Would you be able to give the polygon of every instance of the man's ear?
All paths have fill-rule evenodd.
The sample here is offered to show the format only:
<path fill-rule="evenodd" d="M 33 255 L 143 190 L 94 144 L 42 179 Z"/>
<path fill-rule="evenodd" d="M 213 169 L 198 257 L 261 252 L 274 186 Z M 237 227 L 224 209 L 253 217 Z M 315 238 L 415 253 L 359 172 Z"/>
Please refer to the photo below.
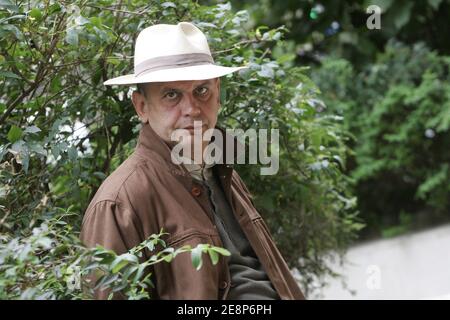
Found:
<path fill-rule="evenodd" d="M 136 112 L 139 118 L 142 123 L 147 123 L 148 121 L 148 111 L 146 107 L 146 100 L 143 94 L 139 93 L 138 91 L 134 91 L 132 94 L 132 102 L 134 106 Z"/>

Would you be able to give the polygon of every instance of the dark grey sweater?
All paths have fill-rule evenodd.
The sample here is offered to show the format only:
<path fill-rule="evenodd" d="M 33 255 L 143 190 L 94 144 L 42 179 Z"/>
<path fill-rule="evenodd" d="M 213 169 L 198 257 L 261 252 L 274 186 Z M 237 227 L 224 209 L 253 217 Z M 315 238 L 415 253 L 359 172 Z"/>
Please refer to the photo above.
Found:
<path fill-rule="evenodd" d="M 228 295 L 228 299 L 280 299 L 257 257 L 234 215 L 217 178 L 214 174 L 211 166 L 202 169 L 199 165 L 185 165 L 187 169 L 196 180 L 198 180 L 206 186 L 209 191 L 209 198 L 214 209 L 214 217 L 216 225 L 224 246 L 232 254 L 229 258 L 229 267 L 231 279 L 231 287 Z"/>

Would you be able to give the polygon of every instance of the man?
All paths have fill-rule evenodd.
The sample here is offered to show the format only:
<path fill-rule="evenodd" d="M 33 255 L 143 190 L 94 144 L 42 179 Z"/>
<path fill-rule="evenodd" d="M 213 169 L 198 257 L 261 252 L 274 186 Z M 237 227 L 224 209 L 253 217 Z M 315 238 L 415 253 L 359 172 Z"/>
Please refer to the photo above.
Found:
<path fill-rule="evenodd" d="M 137 84 L 138 88 L 132 95 L 132 101 L 142 125 L 135 152 L 104 181 L 87 209 L 83 222 L 81 237 L 86 246 L 101 245 L 120 254 L 127 251 L 161 229 L 168 233 L 167 245 L 173 247 L 206 243 L 228 249 L 232 255 L 228 257 L 222 256 L 216 266 L 207 258 L 199 271 L 195 270 L 188 254 L 181 254 L 170 263 L 158 263 L 151 272 L 155 286 L 150 293 L 151 298 L 168 299 L 303 299 L 303 295 L 276 246 L 265 223 L 253 205 L 251 195 L 237 173 L 229 166 L 219 163 L 190 163 L 175 164 L 170 152 L 174 146 L 173 135 L 178 130 L 184 130 L 184 143 L 194 143 L 194 130 L 202 132 L 215 128 L 220 107 L 220 77 L 245 67 L 230 68 L 214 65 L 205 35 L 193 24 L 182 22 L 176 25 L 159 24 L 145 29 L 137 37 L 135 49 L 134 74 L 107 80 L 105 85 L 124 85 Z M 106 292 L 96 292 L 97 298 L 107 298 Z M 192 158 L 193 154 L 187 153 L 181 157 Z M 208 144 L 207 140 L 201 147 L 202 152 Z"/>

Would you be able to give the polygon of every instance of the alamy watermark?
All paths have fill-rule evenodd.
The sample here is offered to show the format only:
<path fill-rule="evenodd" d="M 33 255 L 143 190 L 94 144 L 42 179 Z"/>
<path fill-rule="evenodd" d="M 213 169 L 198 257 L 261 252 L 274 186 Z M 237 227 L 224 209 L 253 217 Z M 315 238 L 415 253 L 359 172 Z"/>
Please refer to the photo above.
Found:
<path fill-rule="evenodd" d="M 377 29 L 377 30 L 381 29 L 381 11 L 382 11 L 380 7 L 376 5 L 371 5 L 367 7 L 366 12 L 368 14 L 370 14 L 366 22 L 366 25 L 369 30 Z"/>
<path fill-rule="evenodd" d="M 173 132 L 171 136 L 171 140 L 178 143 L 172 148 L 171 155 L 172 163 L 179 164 L 231 164 L 260 164 L 266 166 L 260 169 L 260 175 L 273 175 L 277 173 L 279 169 L 279 129 L 249 129 L 245 131 L 241 129 L 226 129 L 224 134 L 221 130 L 214 128 L 208 129 L 203 132 L 202 121 L 194 121 L 194 130 L 178 129 Z M 248 140 L 247 149 L 244 143 Z"/>

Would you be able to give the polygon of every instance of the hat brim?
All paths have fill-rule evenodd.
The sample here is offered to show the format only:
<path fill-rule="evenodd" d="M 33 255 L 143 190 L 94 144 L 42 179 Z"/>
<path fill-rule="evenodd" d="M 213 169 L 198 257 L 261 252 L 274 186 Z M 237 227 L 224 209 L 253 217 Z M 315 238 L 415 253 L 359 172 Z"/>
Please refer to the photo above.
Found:
<path fill-rule="evenodd" d="M 235 67 L 227 67 L 210 64 L 203 65 L 200 65 L 184 67 L 180 67 L 160 70 L 145 73 L 137 77 L 133 74 L 126 75 L 110 79 L 104 82 L 104 85 L 131 85 L 140 83 L 155 82 L 185 81 L 188 80 L 202 80 L 216 78 L 235 72 L 242 69 L 248 68 L 247 66 Z"/>

